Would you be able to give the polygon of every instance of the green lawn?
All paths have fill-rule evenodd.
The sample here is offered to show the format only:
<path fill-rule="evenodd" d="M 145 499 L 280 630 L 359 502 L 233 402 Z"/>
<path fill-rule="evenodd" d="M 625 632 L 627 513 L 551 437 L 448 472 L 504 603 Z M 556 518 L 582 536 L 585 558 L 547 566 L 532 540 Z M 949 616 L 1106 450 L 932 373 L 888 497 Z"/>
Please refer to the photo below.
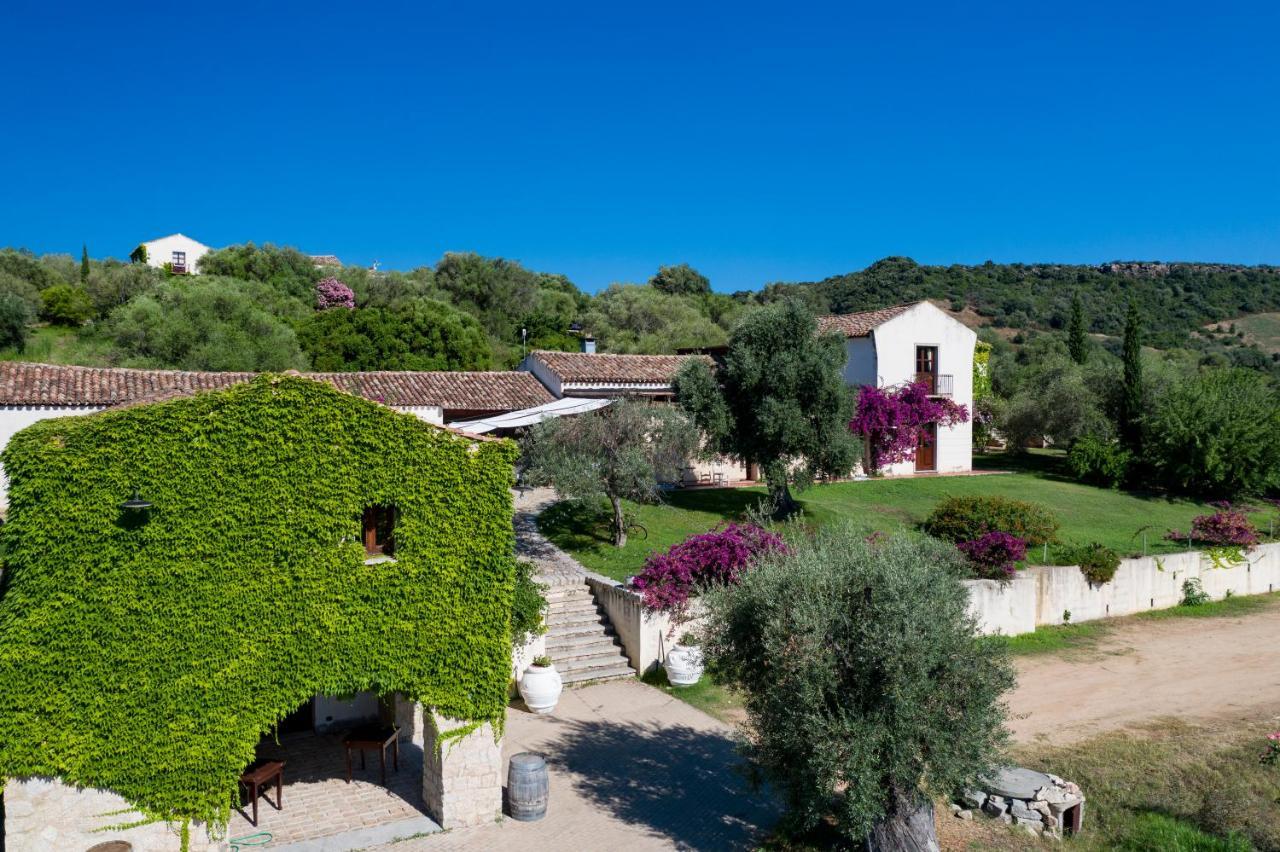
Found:
<path fill-rule="evenodd" d="M 1047 563 L 1065 562 L 1065 544 L 1098 541 L 1125 555 L 1142 555 L 1144 529 L 1148 554 L 1186 550 L 1186 545 L 1163 540 L 1168 528 L 1187 529 L 1193 516 L 1213 510 L 1202 503 L 1147 494 L 1109 490 L 1078 483 L 1061 474 L 1062 453 L 1038 452 L 1021 457 L 997 455 L 975 457 L 975 468 L 1011 472 L 981 476 L 887 479 L 819 485 L 798 494 L 806 524 L 821 525 L 846 519 L 867 528 L 889 532 L 915 529 L 941 498 L 952 495 L 998 495 L 1046 504 L 1061 522 L 1060 545 L 1048 547 Z M 649 551 L 665 548 L 728 519 L 738 518 L 762 498 L 762 488 L 675 491 L 660 505 L 629 505 L 629 509 L 648 530 L 647 539 L 633 538 L 624 549 L 616 549 L 610 543 L 605 525 L 594 521 L 581 509 L 558 507 L 542 516 L 542 530 L 558 545 L 567 550 L 590 569 L 620 580 L 638 571 Z M 1274 511 L 1253 516 L 1263 533 L 1270 533 Z M 1038 548 L 1028 556 L 1031 563 L 1045 563 L 1046 551 Z"/>

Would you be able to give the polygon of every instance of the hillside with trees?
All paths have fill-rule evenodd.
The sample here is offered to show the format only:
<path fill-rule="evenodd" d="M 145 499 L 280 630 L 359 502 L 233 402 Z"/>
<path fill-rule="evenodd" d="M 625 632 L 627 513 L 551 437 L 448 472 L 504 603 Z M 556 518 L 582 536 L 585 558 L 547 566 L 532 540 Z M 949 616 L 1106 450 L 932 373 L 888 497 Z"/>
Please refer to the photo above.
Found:
<path fill-rule="evenodd" d="M 582 334 L 594 335 L 602 352 L 667 353 L 679 348 L 724 345 L 739 319 L 770 303 L 796 298 L 816 313 L 844 313 L 929 298 L 981 329 L 1000 361 L 1062 343 L 1080 364 L 1085 343 L 1118 357 L 1127 304 L 1134 301 L 1145 330 L 1145 345 L 1203 365 L 1245 367 L 1280 378 L 1280 348 L 1261 323 L 1280 306 L 1280 267 L 1174 263 L 920 265 L 907 258 L 885 258 L 863 270 L 812 282 L 770 284 L 758 291 L 714 292 L 711 280 L 687 264 L 662 265 L 647 282 L 615 283 L 592 296 L 557 272 L 533 270 L 512 259 L 449 252 L 433 265 L 402 271 L 372 271 L 360 266 L 323 267 L 293 248 L 248 244 L 213 251 L 200 261 L 200 276 L 175 276 L 141 263 L 91 257 L 86 246 L 79 255 L 35 255 L 24 250 L 0 249 L 0 357 L 94 365 L 248 370 L 501 369 L 517 365 L 525 349 L 576 349 Z"/>
<path fill-rule="evenodd" d="M 483 370 L 515 367 L 527 349 L 577 350 L 582 335 L 594 335 L 602 351 L 648 353 L 721 343 L 748 304 L 712 290 L 708 279 L 686 264 L 660 267 L 648 283 L 616 283 L 592 297 L 562 274 L 532 270 L 513 260 L 449 252 L 433 266 L 382 272 L 355 266 L 322 267 L 294 248 L 247 244 L 215 250 L 201 259 L 198 276 L 175 275 L 139 262 L 92 259 L 85 247 L 78 261 L 69 255 L 36 256 L 24 250 L 0 249 L 0 357 L 58 363 L 199 370 Z"/>
<path fill-rule="evenodd" d="M 934 300 L 956 312 L 973 311 L 979 323 L 1014 332 L 1004 336 L 1021 344 L 1015 332 L 1065 332 L 1070 324 L 1073 299 L 1078 297 L 1087 308 L 1085 332 L 1113 339 L 1106 342 L 1116 353 L 1129 301 L 1135 301 L 1147 334 L 1146 344 L 1161 349 L 1193 349 L 1211 363 L 1271 370 L 1272 353 L 1230 326 L 1233 317 L 1280 310 L 1280 267 L 1196 263 L 1114 262 L 1097 265 L 1036 264 L 1000 264 L 925 266 L 903 257 L 888 257 L 862 270 L 811 282 L 770 284 L 757 294 L 743 293 L 741 297 L 766 302 L 798 297 L 818 313 L 846 313 L 923 299 Z"/>

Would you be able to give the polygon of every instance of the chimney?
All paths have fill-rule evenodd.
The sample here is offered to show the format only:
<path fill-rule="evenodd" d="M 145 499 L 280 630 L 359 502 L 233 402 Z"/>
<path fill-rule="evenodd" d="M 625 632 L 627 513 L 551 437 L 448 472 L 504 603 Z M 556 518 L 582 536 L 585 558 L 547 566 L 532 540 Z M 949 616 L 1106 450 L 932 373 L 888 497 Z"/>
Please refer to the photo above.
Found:
<path fill-rule="evenodd" d="M 590 336 L 583 336 L 580 343 L 582 353 L 591 354 L 596 354 L 596 342 L 594 338 Z"/>

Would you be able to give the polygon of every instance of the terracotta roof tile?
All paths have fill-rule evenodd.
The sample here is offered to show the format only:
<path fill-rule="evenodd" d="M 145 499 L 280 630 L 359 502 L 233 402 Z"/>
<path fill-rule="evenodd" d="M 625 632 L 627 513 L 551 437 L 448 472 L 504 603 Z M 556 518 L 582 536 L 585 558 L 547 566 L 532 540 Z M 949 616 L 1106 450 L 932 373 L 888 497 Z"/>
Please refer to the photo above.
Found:
<path fill-rule="evenodd" d="M 227 387 L 253 379 L 255 372 L 201 372 L 60 366 L 21 362 L 0 362 L 0 405 L 105 406 Z M 480 410 L 517 410 L 553 401 L 552 395 L 531 374 L 516 372 L 433 372 L 387 371 L 358 373 L 303 373 L 306 377 L 326 382 L 340 389 L 387 405 L 410 406 L 436 405 L 445 408 Z"/>
<path fill-rule="evenodd" d="M 875 310 L 845 314 L 817 316 L 819 333 L 842 333 L 847 337 L 867 337 L 874 328 L 914 307 L 917 303 L 911 303 Z"/>
<path fill-rule="evenodd" d="M 542 362 L 566 384 L 651 384 L 670 385 L 680 367 L 691 358 L 706 357 L 694 355 L 649 355 L 584 353 L 549 351 L 536 351 L 531 354 Z"/>

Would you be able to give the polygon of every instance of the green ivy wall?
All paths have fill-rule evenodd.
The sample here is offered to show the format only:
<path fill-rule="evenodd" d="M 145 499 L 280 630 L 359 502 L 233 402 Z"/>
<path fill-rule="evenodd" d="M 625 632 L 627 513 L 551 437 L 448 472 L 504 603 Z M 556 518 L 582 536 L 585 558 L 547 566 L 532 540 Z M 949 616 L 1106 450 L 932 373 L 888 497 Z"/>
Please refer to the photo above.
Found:
<path fill-rule="evenodd" d="M 154 818 L 226 824 L 240 773 L 271 726 L 316 693 L 400 692 L 452 718 L 501 725 L 507 692 L 514 571 L 510 487 L 516 450 L 509 442 L 474 441 L 304 378 L 265 376 L 243 386 L 168 402 L 38 423 L 15 436 L 1 457 L 10 480 L 4 585 L 0 596 L 0 777 L 55 776 L 74 784 L 115 790 Z M 359 540 L 362 509 L 374 503 L 398 506 L 396 563 L 367 565 Z M 130 515 L 118 505 L 136 488 L 155 508 Z"/>

